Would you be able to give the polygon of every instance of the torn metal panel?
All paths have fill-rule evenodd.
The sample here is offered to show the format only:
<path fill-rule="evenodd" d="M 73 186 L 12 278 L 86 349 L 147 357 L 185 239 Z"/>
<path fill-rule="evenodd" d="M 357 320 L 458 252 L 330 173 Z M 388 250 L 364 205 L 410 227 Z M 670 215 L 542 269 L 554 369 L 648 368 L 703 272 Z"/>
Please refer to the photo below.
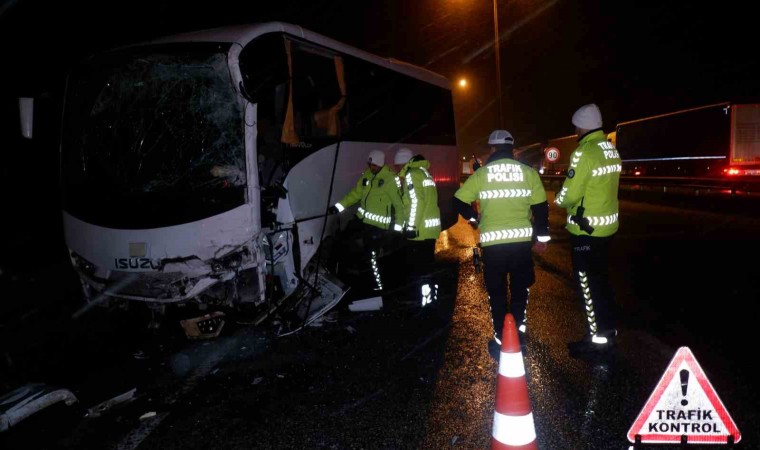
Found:
<path fill-rule="evenodd" d="M 211 270 L 210 266 L 195 256 L 185 258 L 177 259 L 166 259 L 162 260 L 161 268 L 163 272 L 172 273 L 180 273 L 185 276 L 193 278 L 207 275 Z"/>
<path fill-rule="evenodd" d="M 0 398 L 0 432 L 6 431 L 31 415 L 57 403 L 64 402 L 68 407 L 79 401 L 71 391 L 64 389 L 60 389 L 39 383 L 30 383 L 6 394 Z"/>
<path fill-rule="evenodd" d="M 338 279 L 325 271 L 320 271 L 319 278 L 318 290 L 316 294 L 312 299 L 302 302 L 296 312 L 298 316 L 305 319 L 304 324 L 308 325 L 321 317 L 337 305 L 339 301 L 343 298 L 350 288 Z"/>
<path fill-rule="evenodd" d="M 287 332 L 279 333 L 277 337 L 280 337 L 297 332 L 307 326 L 314 324 L 329 311 L 335 307 L 346 294 L 350 288 L 335 277 L 320 269 L 317 286 L 311 286 L 307 289 L 295 308 L 295 312 L 300 320 L 300 326 Z"/>

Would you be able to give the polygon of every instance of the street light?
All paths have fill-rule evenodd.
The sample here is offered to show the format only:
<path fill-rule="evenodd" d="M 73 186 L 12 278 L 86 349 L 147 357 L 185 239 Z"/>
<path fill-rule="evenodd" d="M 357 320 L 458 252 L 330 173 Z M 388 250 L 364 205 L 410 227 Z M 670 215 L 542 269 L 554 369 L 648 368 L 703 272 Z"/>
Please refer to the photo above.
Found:
<path fill-rule="evenodd" d="M 494 37 L 495 43 L 494 47 L 495 51 L 496 75 L 498 103 L 498 108 L 499 128 L 504 128 L 503 124 L 502 105 L 501 80 L 500 67 L 500 58 L 499 35 L 498 17 L 497 0 L 493 0 L 493 9 L 494 31 Z"/>

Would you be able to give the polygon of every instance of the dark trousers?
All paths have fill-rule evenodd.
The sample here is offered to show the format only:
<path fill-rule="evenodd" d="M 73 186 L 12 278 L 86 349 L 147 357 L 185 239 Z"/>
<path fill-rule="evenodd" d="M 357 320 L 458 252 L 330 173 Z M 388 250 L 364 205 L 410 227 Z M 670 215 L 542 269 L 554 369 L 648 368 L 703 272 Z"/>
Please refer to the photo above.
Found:
<path fill-rule="evenodd" d="M 343 254 L 343 259 L 349 263 L 360 267 L 362 272 L 367 274 L 372 291 L 381 292 L 387 289 L 388 273 L 393 263 L 398 257 L 400 234 L 363 223 L 359 218 L 353 218 L 347 225 L 341 236 L 339 252 Z"/>
<path fill-rule="evenodd" d="M 616 326 L 616 315 L 614 307 L 614 293 L 609 280 L 609 253 L 613 237 L 606 237 L 576 236 L 571 236 L 573 274 L 576 294 L 583 302 L 589 333 L 592 335 L 613 330 Z"/>
<path fill-rule="evenodd" d="M 531 248 L 532 242 L 518 242 L 516 243 L 500 244 L 482 247 L 482 255 L 484 270 L 484 278 L 489 299 L 495 334 L 501 340 L 506 313 L 511 312 L 518 326 L 527 319 L 526 313 L 528 300 L 528 289 L 535 283 L 535 275 Z"/>
<path fill-rule="evenodd" d="M 437 280 L 434 273 L 435 253 L 436 239 L 428 239 L 424 240 L 407 240 L 405 244 L 404 259 L 404 265 L 406 273 L 406 295 L 413 299 L 421 302 L 423 298 L 431 302 L 437 300 Z"/>

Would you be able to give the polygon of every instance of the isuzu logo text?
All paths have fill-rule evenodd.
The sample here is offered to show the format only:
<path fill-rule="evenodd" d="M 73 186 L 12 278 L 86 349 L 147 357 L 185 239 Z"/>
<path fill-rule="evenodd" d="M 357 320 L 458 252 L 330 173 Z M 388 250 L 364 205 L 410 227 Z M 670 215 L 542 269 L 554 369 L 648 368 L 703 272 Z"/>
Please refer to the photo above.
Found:
<path fill-rule="evenodd" d="M 133 258 L 114 258 L 115 266 L 118 269 L 155 269 L 159 268 L 151 261 L 151 259 L 146 257 L 138 258 L 133 257 Z"/>

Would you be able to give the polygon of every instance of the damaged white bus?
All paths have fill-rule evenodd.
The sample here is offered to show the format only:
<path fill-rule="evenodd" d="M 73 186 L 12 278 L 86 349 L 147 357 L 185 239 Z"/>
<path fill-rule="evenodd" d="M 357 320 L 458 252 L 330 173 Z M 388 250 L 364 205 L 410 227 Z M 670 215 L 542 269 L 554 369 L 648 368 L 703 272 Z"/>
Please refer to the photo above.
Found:
<path fill-rule="evenodd" d="M 431 160 L 431 171 L 438 188 L 443 230 L 457 221 L 450 200 L 459 183 L 455 127 L 450 84 L 446 78 L 413 65 L 379 57 L 290 24 L 276 22 L 214 29 L 167 37 L 94 55 L 73 69 L 67 79 L 60 145 L 64 237 L 88 303 L 141 302 L 160 314 L 169 305 L 201 305 L 200 311 L 231 309 L 253 311 L 258 323 L 277 309 L 289 308 L 308 318 L 333 306 L 348 288 L 319 264 L 322 244 L 337 233 L 348 215 L 326 216 L 326 209 L 351 189 L 365 167 L 369 150 L 381 149 L 389 162 L 400 144 Z"/>

